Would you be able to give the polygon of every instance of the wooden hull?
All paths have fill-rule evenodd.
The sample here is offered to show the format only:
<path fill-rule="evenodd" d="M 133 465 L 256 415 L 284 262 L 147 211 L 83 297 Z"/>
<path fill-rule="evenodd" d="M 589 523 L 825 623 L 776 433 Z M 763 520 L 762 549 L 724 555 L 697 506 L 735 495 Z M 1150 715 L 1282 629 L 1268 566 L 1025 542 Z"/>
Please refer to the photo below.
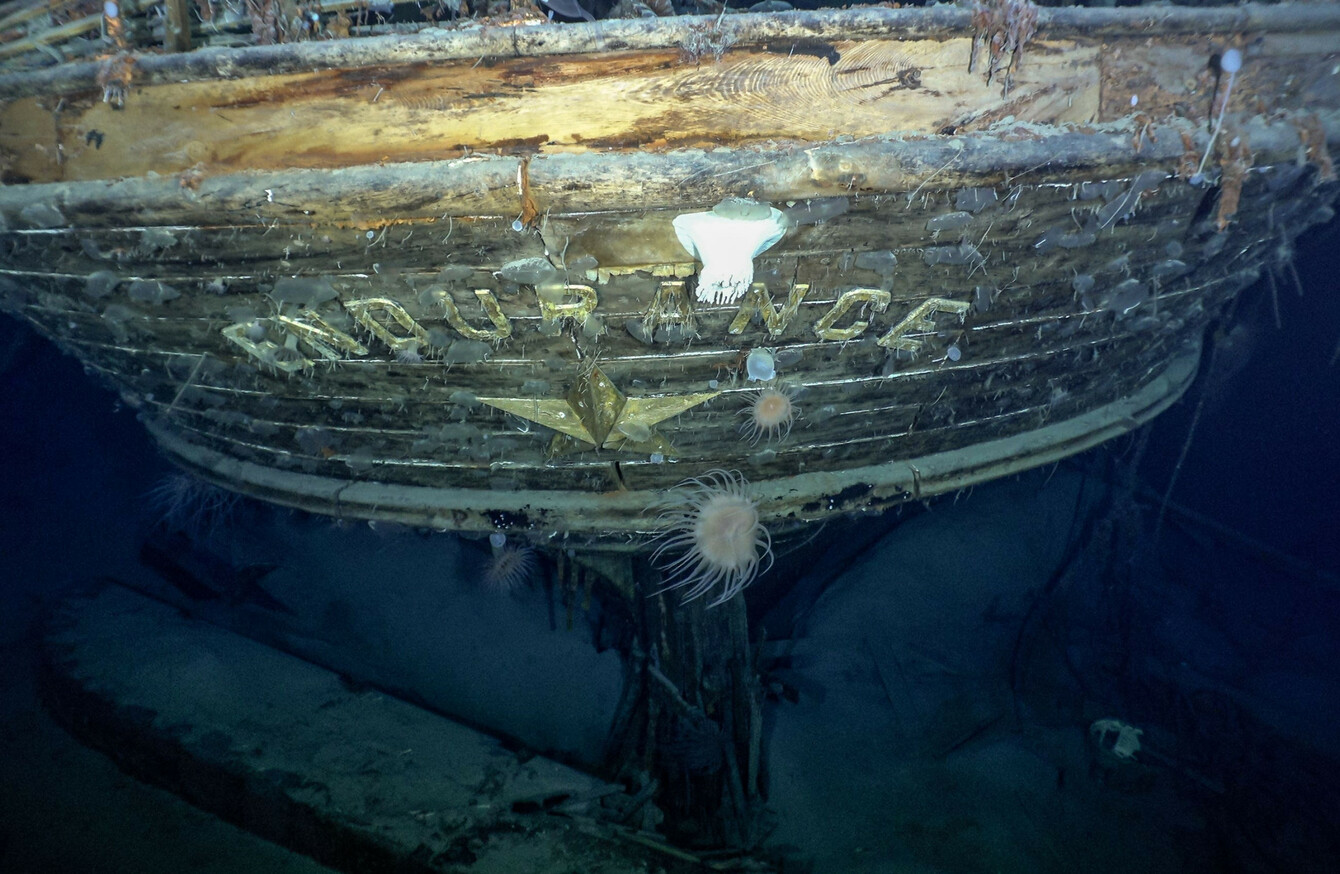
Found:
<path fill-rule="evenodd" d="M 0 77 L 0 147 L 9 158 L 1 199 L 0 300 L 116 386 L 174 460 L 210 480 L 264 499 L 328 514 L 461 530 L 524 532 L 537 539 L 638 534 L 656 529 L 656 497 L 686 478 L 731 468 L 747 477 L 765 523 L 787 527 L 945 492 L 1060 458 L 1136 427 L 1177 399 L 1194 376 L 1203 334 L 1309 225 L 1328 219 L 1336 188 L 1326 143 L 1340 137 L 1340 97 L 1331 72 L 1340 16 L 1332 7 L 1221 10 L 1040 10 L 1036 36 L 988 81 L 987 47 L 971 72 L 975 24 L 960 9 L 883 10 L 503 28 L 142 58 L 120 110 L 102 101 L 95 63 Z M 714 211 L 776 221 L 781 237 L 747 261 L 752 277 L 714 263 L 710 238 L 684 240 L 677 218 Z M 1247 54 L 1201 184 L 1192 184 L 1227 82 L 1212 60 L 1238 44 Z M 781 390 L 796 411 L 790 427 L 749 428 L 761 388 Z M 737 285 L 717 300 L 698 299 L 711 270 Z"/>

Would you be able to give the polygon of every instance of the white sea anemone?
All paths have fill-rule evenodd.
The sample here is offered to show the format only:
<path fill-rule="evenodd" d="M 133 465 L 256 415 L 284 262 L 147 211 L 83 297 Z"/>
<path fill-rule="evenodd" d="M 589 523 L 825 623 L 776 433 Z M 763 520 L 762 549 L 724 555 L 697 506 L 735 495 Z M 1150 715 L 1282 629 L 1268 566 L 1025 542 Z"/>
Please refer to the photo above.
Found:
<path fill-rule="evenodd" d="M 423 363 L 424 359 L 423 355 L 417 342 L 409 342 L 394 350 L 396 362 L 403 364 L 416 364 Z"/>
<path fill-rule="evenodd" d="M 489 536 L 490 550 L 490 557 L 484 571 L 483 580 L 486 587 L 497 592 L 508 592 L 516 590 L 530 581 L 537 568 L 535 550 L 525 544 L 512 544 L 503 532 L 494 532 Z"/>
<path fill-rule="evenodd" d="M 719 587 L 720 591 L 708 606 L 716 606 L 730 599 L 771 566 L 773 558 L 770 534 L 760 521 L 756 504 L 747 494 L 747 481 L 737 472 L 714 470 L 699 478 L 686 480 L 669 493 L 662 503 L 661 521 L 667 525 L 651 558 L 667 576 L 667 583 L 661 591 L 688 588 L 683 597 L 685 602 L 701 597 Z M 683 553 L 673 560 L 661 566 L 660 559 L 667 553 Z"/>
<path fill-rule="evenodd" d="M 239 495 L 182 471 L 176 471 L 165 476 L 146 495 L 151 512 L 156 516 L 156 523 L 169 533 L 180 533 L 193 540 L 209 540 L 230 521 L 240 501 Z"/>

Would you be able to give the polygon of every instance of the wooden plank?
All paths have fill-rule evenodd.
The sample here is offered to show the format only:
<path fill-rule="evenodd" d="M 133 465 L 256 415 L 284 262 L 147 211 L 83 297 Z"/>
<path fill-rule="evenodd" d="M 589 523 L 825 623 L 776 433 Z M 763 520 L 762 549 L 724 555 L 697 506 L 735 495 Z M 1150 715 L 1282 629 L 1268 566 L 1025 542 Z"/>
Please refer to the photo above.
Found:
<path fill-rule="evenodd" d="M 1089 121 L 1099 105 L 1096 50 L 1069 43 L 1038 44 L 1007 97 L 967 68 L 971 39 L 940 41 L 886 40 L 824 44 L 831 55 L 789 54 L 792 46 L 731 49 L 719 62 L 671 52 L 614 52 L 546 58 L 337 70 L 228 80 L 133 87 L 121 109 L 92 94 L 66 96 L 57 113 L 50 98 L 20 98 L 0 110 L 0 146 L 16 157 L 10 172 L 33 182 L 179 173 L 195 167 L 201 174 L 436 160 L 481 151 L 521 153 L 740 144 L 778 140 L 825 141 L 840 135 L 859 137 L 899 130 L 968 129 L 1006 115 L 1042 124 Z"/>
<path fill-rule="evenodd" d="M 1203 143 L 1209 137 L 1205 124 L 1179 119 L 1152 125 L 1136 150 L 1138 124 L 1102 130 L 1040 128 L 1023 125 L 953 138 L 909 135 L 813 145 L 773 144 L 726 150 L 683 149 L 667 152 L 597 152 L 536 155 L 527 162 L 530 192 L 541 213 L 710 206 L 726 196 L 747 196 L 776 201 L 915 190 L 929 180 L 941 186 L 992 185 L 1047 176 L 1067 183 L 1129 175 L 1152 165 L 1174 170 L 1187 153 L 1181 133 Z M 192 173 L 101 181 L 0 186 L 0 210 L 12 228 L 26 225 L 19 214 L 32 204 L 55 204 L 70 225 L 93 227 L 176 225 L 206 226 L 248 220 L 259 222 L 339 222 L 366 229 L 408 219 L 489 215 L 516 218 L 522 211 L 518 158 L 474 155 L 464 159 L 351 167 L 337 171 L 300 170 L 196 175 Z M 1246 127 L 1258 164 L 1293 160 L 1300 145 L 1299 117 L 1253 118 Z M 1340 110 L 1315 112 L 1324 137 L 1340 145 Z M 55 141 L 38 142 L 33 148 L 52 155 Z"/>
<path fill-rule="evenodd" d="M 166 16 L 164 42 L 164 47 L 170 52 L 186 52 L 191 50 L 191 0 L 166 0 L 165 4 Z"/>
<path fill-rule="evenodd" d="M 138 57 L 137 68 L 144 84 L 331 69 L 495 58 L 635 50 L 674 50 L 709 31 L 737 46 L 774 40 L 943 39 L 969 33 L 972 14 L 968 9 L 943 4 L 924 8 L 857 7 L 852 9 L 728 15 L 718 23 L 716 15 L 515 27 L 482 27 L 466 22 L 451 31 L 433 26 L 418 34 L 199 51 L 188 54 Z M 1340 9 L 1329 3 L 1197 7 L 1085 8 L 1038 8 L 1038 39 L 1123 38 L 1137 40 L 1181 34 L 1316 34 L 1340 28 Z M 18 96 L 94 89 L 99 65 L 81 62 L 0 77 L 0 92 Z"/>
<path fill-rule="evenodd" d="M 657 528 L 656 518 L 644 512 L 671 483 L 663 478 L 667 466 L 635 461 L 621 461 L 614 476 L 612 461 L 590 464 L 588 479 L 574 481 L 571 488 L 490 490 L 486 480 L 455 488 L 406 486 L 289 471 L 221 454 L 150 424 L 150 431 L 173 460 L 201 476 L 263 500 L 346 518 L 372 518 L 424 527 L 491 532 L 502 525 L 519 532 L 562 530 L 576 542 L 598 543 L 602 549 L 642 550 Z M 979 443 L 967 448 L 891 463 L 791 475 L 781 480 L 756 480 L 750 488 L 774 536 L 798 525 L 841 514 L 877 512 L 903 502 L 944 493 L 1055 461 L 1121 434 L 1160 413 L 1184 391 L 1194 376 L 1199 352 L 1198 346 L 1164 371 L 1156 371 L 1147 386 L 1126 399 L 1066 421 L 1007 438 Z"/>

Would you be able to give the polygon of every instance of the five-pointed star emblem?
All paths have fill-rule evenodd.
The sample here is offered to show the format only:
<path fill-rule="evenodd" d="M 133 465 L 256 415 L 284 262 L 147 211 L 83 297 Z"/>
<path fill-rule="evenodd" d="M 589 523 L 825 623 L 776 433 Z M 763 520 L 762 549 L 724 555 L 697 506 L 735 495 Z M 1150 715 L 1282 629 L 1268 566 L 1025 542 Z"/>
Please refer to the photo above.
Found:
<path fill-rule="evenodd" d="M 658 397 L 630 398 L 623 394 L 597 365 L 584 369 L 566 397 L 561 399 L 479 398 L 480 402 L 558 431 L 549 446 L 549 455 L 601 448 L 625 450 L 639 453 L 673 455 L 675 451 L 668 440 L 654 430 L 655 425 L 719 395 L 720 391 Z"/>

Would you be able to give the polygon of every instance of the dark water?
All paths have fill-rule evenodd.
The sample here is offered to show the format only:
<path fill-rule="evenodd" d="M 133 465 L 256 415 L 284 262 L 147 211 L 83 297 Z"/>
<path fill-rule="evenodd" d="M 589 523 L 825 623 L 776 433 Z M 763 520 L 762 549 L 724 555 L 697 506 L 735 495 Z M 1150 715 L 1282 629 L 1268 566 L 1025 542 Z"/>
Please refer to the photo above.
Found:
<path fill-rule="evenodd" d="M 1185 743 L 1216 746 L 1195 763 L 1212 788 L 1184 794 L 1209 810 L 1186 844 L 1193 859 L 1113 860 L 1109 870 L 1333 871 L 1335 839 L 1318 831 L 1339 821 L 1340 754 L 1333 745 L 1340 729 L 1340 397 L 1340 221 L 1309 232 L 1297 247 L 1298 288 L 1287 268 L 1244 293 L 1233 324 L 1216 336 L 1196 387 L 1148 428 L 1147 443 L 1127 436 L 1065 468 L 1119 480 L 1142 449 L 1141 464 L 1125 495 L 1138 510 L 1139 527 L 1098 545 L 1124 549 L 1088 571 L 1089 583 L 1130 586 L 1132 608 L 1114 624 L 1124 635 L 1118 670 L 1111 667 L 1113 640 L 1096 635 L 1089 650 L 1072 642 L 1065 658 L 1096 678 L 1088 692 Z M 8 320 L 0 331 L 0 558 L 0 719 L 0 871 L 313 870 L 317 868 L 122 779 L 94 754 L 78 750 L 41 718 L 34 699 L 31 621 L 68 589 L 97 576 L 141 573 L 137 548 L 152 519 L 144 494 L 169 471 L 132 415 L 70 359 Z M 917 850 L 926 839 L 903 830 L 899 838 L 912 856 L 862 861 L 859 870 L 984 870 L 966 854 Z M 1231 662 L 1235 683 L 1218 680 L 1182 688 L 1181 698 L 1160 697 L 1151 662 L 1211 677 Z M 1074 623 L 1106 627 L 1085 610 L 1106 609 L 1071 591 Z M 1096 787 L 1142 803 L 1131 786 Z M 74 852 L 90 840 L 103 842 L 98 853 Z M 1159 512 L 1175 468 L 1176 484 Z M 1037 707 L 1031 718 L 1057 720 Z"/>

